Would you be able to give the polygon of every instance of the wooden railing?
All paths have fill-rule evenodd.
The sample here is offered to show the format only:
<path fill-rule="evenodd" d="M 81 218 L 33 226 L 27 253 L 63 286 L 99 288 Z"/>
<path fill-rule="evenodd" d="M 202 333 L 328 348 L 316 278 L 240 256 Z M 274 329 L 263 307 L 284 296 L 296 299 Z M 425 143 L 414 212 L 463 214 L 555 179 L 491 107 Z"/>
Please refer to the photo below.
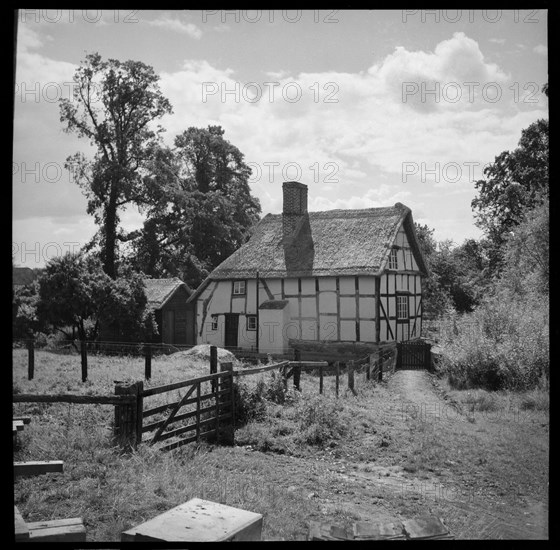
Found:
<path fill-rule="evenodd" d="M 129 385 L 115 381 L 115 396 L 91 396 L 66 394 L 46 395 L 14 394 L 12 402 L 58 402 L 80 404 L 103 404 L 115 406 L 114 442 L 125 448 L 134 448 L 142 441 L 153 445 L 188 434 L 192 434 L 164 445 L 162 449 L 168 450 L 205 438 L 233 445 L 235 420 L 235 392 L 234 381 L 242 377 L 277 370 L 281 375 L 286 389 L 288 379 L 293 378 L 294 389 L 301 390 L 301 376 L 304 371 L 319 370 L 319 393 L 324 394 L 324 374 L 335 372 L 335 394 L 339 397 L 340 387 L 341 363 L 337 361 L 333 364 L 325 361 L 308 361 L 294 360 L 251 368 L 233 370 L 232 363 L 220 363 L 220 370 L 204 376 L 160 386 L 145 389 L 142 380 Z M 355 387 L 355 373 L 365 373 L 365 380 L 381 381 L 385 373 L 395 369 L 396 348 L 392 348 L 346 363 L 348 378 L 348 387 L 353 394 L 357 394 Z M 145 409 L 144 399 L 184 388 L 186 392 L 176 401 Z M 212 356 L 210 371 L 218 369 L 215 351 Z M 144 420 L 158 416 L 163 417 L 146 424 Z M 143 434 L 153 434 L 145 440 Z M 299 359 L 298 350 L 294 356 Z"/>

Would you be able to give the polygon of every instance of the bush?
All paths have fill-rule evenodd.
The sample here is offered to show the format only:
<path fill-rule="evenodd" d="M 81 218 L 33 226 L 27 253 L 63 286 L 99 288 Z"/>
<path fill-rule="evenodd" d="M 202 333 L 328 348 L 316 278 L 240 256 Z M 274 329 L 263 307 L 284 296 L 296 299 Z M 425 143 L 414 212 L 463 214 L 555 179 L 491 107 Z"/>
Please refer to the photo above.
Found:
<path fill-rule="evenodd" d="M 267 409 L 269 403 L 285 404 L 287 397 L 287 392 L 284 386 L 282 376 L 278 373 L 272 372 L 268 380 L 261 378 L 258 380 L 254 388 L 250 389 L 248 385 L 243 383 L 234 384 L 236 424 L 241 425 L 251 421 L 258 421 L 264 419 Z"/>
<path fill-rule="evenodd" d="M 448 375 L 449 383 L 456 389 L 483 388 L 490 390 L 508 389 L 517 390 L 536 388 L 543 376 L 548 377 L 549 367 L 549 343 L 548 300 L 542 296 L 532 296 L 528 301 L 522 301 L 510 295 L 501 294 L 488 299 L 471 313 L 462 315 L 450 314 L 444 319 L 444 339 L 440 344 L 443 350 L 443 357 L 438 366 L 438 372 Z"/>
<path fill-rule="evenodd" d="M 344 418 L 343 412 L 344 408 L 340 401 L 334 400 L 318 395 L 311 397 L 307 397 L 296 402 L 294 414 L 297 421 L 300 432 L 297 439 L 301 442 L 311 445 L 323 445 L 330 441 L 341 437 L 347 432 L 348 420 Z"/>

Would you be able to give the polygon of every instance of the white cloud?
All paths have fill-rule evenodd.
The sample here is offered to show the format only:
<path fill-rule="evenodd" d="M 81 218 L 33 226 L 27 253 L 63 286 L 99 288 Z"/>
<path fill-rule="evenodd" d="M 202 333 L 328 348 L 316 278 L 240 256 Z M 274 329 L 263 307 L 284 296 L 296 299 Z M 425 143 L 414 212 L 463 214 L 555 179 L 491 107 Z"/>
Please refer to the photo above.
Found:
<path fill-rule="evenodd" d="M 290 76 L 283 72 L 265 74 L 268 81 L 272 76 L 279 85 L 272 87 L 260 82 L 260 100 L 253 100 L 256 88 L 238 80 L 235 70 L 215 67 L 204 61 L 185 61 L 180 72 L 162 74 L 161 88 L 174 107 L 174 114 L 162 124 L 168 129 L 167 141 L 190 126 L 205 127 L 209 124 L 221 124 L 226 131 L 225 137 L 239 148 L 255 169 L 251 182 L 253 192 L 262 200 L 264 213 L 280 207 L 281 180 L 298 177 L 310 186 L 310 199 L 314 208 L 353 208 L 358 203 L 373 206 L 394 203 L 403 198 L 403 165 L 407 162 L 423 163 L 428 170 L 436 165 L 475 163 L 480 166 L 490 161 L 503 150 L 515 147 L 521 130 L 543 113 L 542 107 L 521 111 L 512 103 L 507 91 L 509 75 L 497 65 L 486 61 L 477 43 L 463 33 L 455 33 L 452 38 L 438 43 L 433 52 L 409 51 L 401 47 L 366 71 L 351 73 L 332 72 L 306 73 Z M 468 88 L 463 88 L 461 101 L 451 102 L 442 97 L 439 102 L 402 102 L 402 83 L 413 79 L 417 82 L 472 82 L 479 83 L 470 99 Z M 481 89 L 490 81 L 500 87 L 504 97 L 500 102 L 492 103 L 489 90 L 484 97 Z M 385 188 L 385 195 L 377 195 L 370 190 L 379 188 L 382 175 L 389 176 L 393 183 Z M 465 176 L 449 189 L 459 189 L 471 182 Z M 415 189 L 433 189 L 433 183 Z M 299 100 L 291 101 L 299 93 Z"/>
<path fill-rule="evenodd" d="M 544 44 L 540 44 L 536 46 L 533 49 L 534 52 L 540 55 L 547 56 L 548 54 L 548 50 L 547 46 L 543 45 Z"/>
<path fill-rule="evenodd" d="M 489 41 L 493 43 L 495 43 L 501 45 L 505 44 L 506 40 L 505 38 L 490 38 Z"/>
<path fill-rule="evenodd" d="M 171 17 L 167 15 L 164 15 L 153 20 L 145 22 L 151 26 L 157 27 L 187 35 L 195 39 L 200 39 L 202 35 L 201 29 L 192 23 L 186 23 L 176 18 Z"/>

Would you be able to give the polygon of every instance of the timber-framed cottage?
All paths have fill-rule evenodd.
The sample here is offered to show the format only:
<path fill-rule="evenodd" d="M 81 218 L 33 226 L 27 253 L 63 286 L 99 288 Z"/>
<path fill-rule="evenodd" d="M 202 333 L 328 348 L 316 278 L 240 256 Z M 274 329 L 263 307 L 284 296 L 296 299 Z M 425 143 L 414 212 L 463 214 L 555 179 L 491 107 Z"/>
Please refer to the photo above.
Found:
<path fill-rule="evenodd" d="M 207 343 L 222 347 L 254 350 L 264 353 L 286 353 L 293 341 L 322 342 L 379 343 L 411 340 L 420 336 L 422 325 L 422 283 L 427 271 L 414 228 L 411 210 L 400 202 L 391 207 L 313 212 L 307 210 L 307 185 L 292 181 L 283 183 L 283 214 L 267 214 L 257 225 L 251 238 L 213 271 L 188 300 L 193 308 L 193 343 Z"/>

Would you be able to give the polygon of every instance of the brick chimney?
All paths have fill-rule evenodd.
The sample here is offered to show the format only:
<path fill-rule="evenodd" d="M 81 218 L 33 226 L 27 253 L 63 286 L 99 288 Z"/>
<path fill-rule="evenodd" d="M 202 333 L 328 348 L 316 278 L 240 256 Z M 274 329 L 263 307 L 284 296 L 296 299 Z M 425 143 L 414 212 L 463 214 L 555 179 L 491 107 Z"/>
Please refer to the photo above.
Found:
<path fill-rule="evenodd" d="M 298 223 L 307 213 L 307 203 L 308 189 L 306 185 L 295 181 L 283 182 L 283 238 L 287 239 L 293 236 L 296 227 Z"/>

